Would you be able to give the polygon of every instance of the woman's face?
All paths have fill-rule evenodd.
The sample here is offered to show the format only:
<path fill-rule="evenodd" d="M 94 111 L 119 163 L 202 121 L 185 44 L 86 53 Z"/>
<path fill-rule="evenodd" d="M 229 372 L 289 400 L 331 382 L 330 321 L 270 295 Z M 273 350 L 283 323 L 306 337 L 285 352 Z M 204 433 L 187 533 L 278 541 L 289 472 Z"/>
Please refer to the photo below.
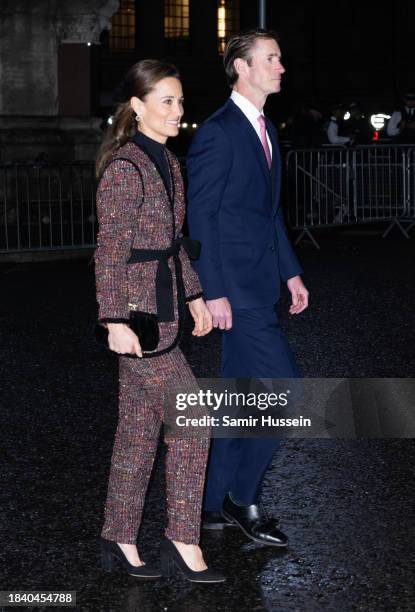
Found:
<path fill-rule="evenodd" d="M 135 113 L 139 115 L 140 119 L 137 124 L 139 130 L 149 137 L 163 144 L 166 142 L 167 138 L 177 136 L 179 129 L 180 120 L 183 114 L 183 93 L 181 84 L 179 80 L 173 77 L 167 77 L 158 81 L 150 93 L 142 100 L 136 97 L 131 98 L 131 105 Z"/>

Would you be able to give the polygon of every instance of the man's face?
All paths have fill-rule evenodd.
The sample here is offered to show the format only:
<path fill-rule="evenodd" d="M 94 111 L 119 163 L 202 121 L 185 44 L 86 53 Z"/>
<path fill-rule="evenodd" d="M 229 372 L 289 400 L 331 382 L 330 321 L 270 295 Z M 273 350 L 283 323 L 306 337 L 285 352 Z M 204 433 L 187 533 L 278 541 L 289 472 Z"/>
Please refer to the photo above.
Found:
<path fill-rule="evenodd" d="M 404 98 L 404 104 L 409 108 L 414 108 L 415 106 L 415 99 L 411 97 L 412 98 Z"/>
<path fill-rule="evenodd" d="M 281 63 L 281 53 L 278 43 L 273 39 L 257 39 L 251 51 L 251 60 L 250 65 L 247 65 L 246 75 L 246 79 L 252 88 L 265 95 L 279 92 L 281 88 L 281 78 L 285 70 Z"/>

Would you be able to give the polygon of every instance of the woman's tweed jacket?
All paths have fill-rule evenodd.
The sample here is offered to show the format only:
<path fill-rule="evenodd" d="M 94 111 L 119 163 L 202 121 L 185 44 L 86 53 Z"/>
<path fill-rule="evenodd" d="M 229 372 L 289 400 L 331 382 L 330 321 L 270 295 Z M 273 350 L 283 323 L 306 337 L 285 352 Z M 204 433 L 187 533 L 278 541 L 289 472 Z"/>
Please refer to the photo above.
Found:
<path fill-rule="evenodd" d="M 179 237 L 185 214 L 184 187 L 178 159 L 166 149 L 173 182 L 171 193 L 174 202 L 170 199 L 158 170 L 147 154 L 135 142 L 129 142 L 118 149 L 99 182 L 97 193 L 97 209 L 99 228 L 95 258 L 97 300 L 99 307 L 99 320 L 103 322 L 129 322 L 129 303 L 135 304 L 140 311 L 157 314 L 156 297 L 156 283 L 157 261 L 127 264 L 131 249 L 165 249 L 171 246 L 173 239 Z M 177 283 L 174 283 L 174 303 L 175 321 L 159 323 L 161 338 L 156 352 L 171 350 L 177 343 L 179 329 L 177 295 Z M 202 295 L 199 280 L 183 248 L 180 248 L 180 255 L 186 299 Z M 168 262 L 174 278 L 175 274 L 173 259 Z"/>

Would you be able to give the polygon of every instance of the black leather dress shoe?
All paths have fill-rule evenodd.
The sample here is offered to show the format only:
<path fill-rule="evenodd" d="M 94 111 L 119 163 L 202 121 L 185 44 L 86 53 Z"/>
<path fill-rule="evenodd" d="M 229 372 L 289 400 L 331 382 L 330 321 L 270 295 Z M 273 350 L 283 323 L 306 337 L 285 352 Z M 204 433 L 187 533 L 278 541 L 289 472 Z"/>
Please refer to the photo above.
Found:
<path fill-rule="evenodd" d="M 223 516 L 221 512 L 207 511 L 202 511 L 202 528 L 208 530 L 222 530 L 229 527 L 233 528 L 238 527 L 234 523 L 229 521 Z"/>
<path fill-rule="evenodd" d="M 223 504 L 222 513 L 225 518 L 240 527 L 244 534 L 254 541 L 260 543 L 271 546 L 282 547 L 287 547 L 288 539 L 283 532 L 278 529 L 278 522 L 274 519 L 269 519 L 262 515 L 258 506 L 254 504 L 247 506 L 238 505 L 233 502 L 228 494 L 225 498 Z"/>

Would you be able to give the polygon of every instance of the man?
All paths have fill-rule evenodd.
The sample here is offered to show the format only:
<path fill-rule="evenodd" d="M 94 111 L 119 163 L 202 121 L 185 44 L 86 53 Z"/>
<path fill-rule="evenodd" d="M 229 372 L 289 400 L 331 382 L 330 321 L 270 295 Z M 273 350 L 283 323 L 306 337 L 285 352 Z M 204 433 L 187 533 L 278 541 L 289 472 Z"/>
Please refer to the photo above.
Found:
<path fill-rule="evenodd" d="M 387 124 L 387 135 L 394 138 L 394 141 L 399 144 L 415 144 L 415 92 L 409 91 L 403 95 L 403 101 L 404 103 L 401 109 L 393 112 Z"/>
<path fill-rule="evenodd" d="M 308 293 L 299 276 L 301 269 L 287 237 L 279 197 L 281 169 L 276 129 L 262 112 L 268 94 L 280 92 L 283 69 L 280 50 L 275 33 L 262 30 L 252 30 L 230 38 L 224 54 L 224 66 L 232 94 L 230 100 L 200 127 L 193 140 L 188 154 L 189 202 L 188 217 L 191 236 L 202 243 L 201 256 L 196 265 L 214 325 L 224 331 L 222 345 L 222 376 L 228 378 L 288 378 L 298 376 L 297 368 L 279 324 L 275 306 L 280 294 L 280 278 L 286 281 L 292 296 L 290 314 L 297 314 L 308 306 Z M 253 540 L 276 546 L 286 546 L 287 539 L 274 520 L 265 519 L 258 505 L 258 497 L 263 476 L 279 444 L 275 438 L 213 439 L 207 478 L 204 506 L 204 528 L 219 529 L 231 524 L 237 525 Z"/>
<path fill-rule="evenodd" d="M 339 105 L 332 109 L 332 114 L 328 123 L 326 131 L 329 144 L 338 145 L 352 144 L 354 142 L 350 136 L 344 136 L 339 134 L 339 128 L 343 120 L 345 110 L 343 106 Z"/>

